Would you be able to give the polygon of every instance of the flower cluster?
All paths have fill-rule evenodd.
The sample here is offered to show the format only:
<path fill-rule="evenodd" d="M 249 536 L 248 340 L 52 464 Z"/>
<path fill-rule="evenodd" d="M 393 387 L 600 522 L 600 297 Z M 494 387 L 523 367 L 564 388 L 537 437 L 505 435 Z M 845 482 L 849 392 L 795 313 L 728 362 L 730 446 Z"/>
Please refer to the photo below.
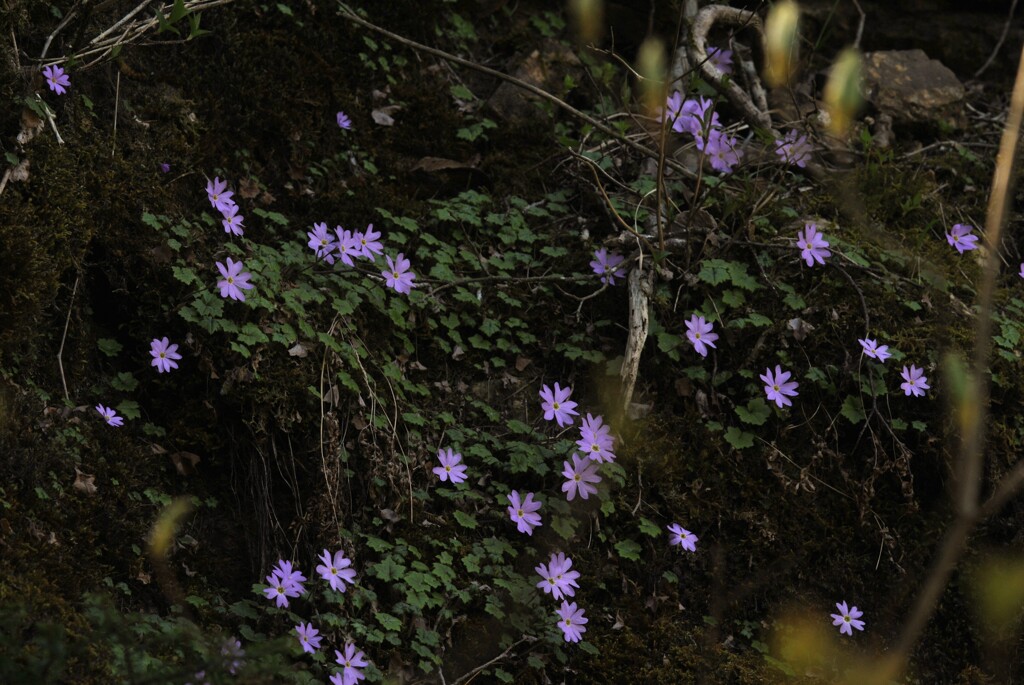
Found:
<path fill-rule="evenodd" d="M 244 216 L 238 214 L 239 209 L 233 198 L 234 192 L 227 189 L 227 182 L 215 177 L 212 181 L 208 180 L 206 190 L 211 206 L 222 214 L 222 225 L 226 233 L 238 236 L 244 235 Z"/>
<path fill-rule="evenodd" d="M 614 448 L 615 438 L 611 434 L 609 426 L 604 424 L 602 416 L 593 417 L 588 411 L 585 419 L 581 422 L 580 433 L 580 438 L 576 443 L 580 450 L 592 460 L 599 462 L 611 462 L 615 460 Z"/>
<path fill-rule="evenodd" d="M 338 226 L 331 232 L 325 222 L 313 224 L 313 230 L 307 232 L 308 240 L 307 246 L 313 250 L 316 258 L 328 264 L 340 263 L 349 267 L 354 267 L 358 259 L 365 259 L 375 263 L 377 256 L 383 256 L 383 246 L 380 231 L 375 231 L 372 223 L 363 231 L 351 231 Z M 396 257 L 386 256 L 387 269 L 380 272 L 385 281 L 386 286 L 401 294 L 408 294 L 415 285 L 414 281 L 416 276 L 410 269 L 410 261 L 400 252 Z"/>
<path fill-rule="evenodd" d="M 697 149 L 703 152 L 713 169 L 722 173 L 730 173 L 739 162 L 743 154 L 737 143 L 736 138 L 730 136 L 722 129 L 719 117 L 713 108 L 714 103 L 709 99 L 700 96 L 696 98 L 684 100 L 680 92 L 676 91 L 667 100 L 667 115 L 672 119 L 672 129 L 679 133 L 688 133 L 693 136 Z"/>
<path fill-rule="evenodd" d="M 804 169 L 813 152 L 813 148 L 808 141 L 807 136 L 791 129 L 783 138 L 775 140 L 775 152 L 784 163 L 794 165 Z"/>
<path fill-rule="evenodd" d="M 290 561 L 281 559 L 266 579 L 268 586 L 263 591 L 267 598 L 275 600 L 278 608 L 290 608 L 289 599 L 302 595 L 306 590 L 304 584 L 307 579 Z M 325 548 L 319 558 L 322 563 L 315 569 L 332 591 L 345 592 L 348 585 L 353 584 L 357 575 L 352 563 L 340 549 L 332 553 Z M 353 643 L 345 643 L 344 652 L 335 650 L 336 662 L 343 668 L 330 677 L 330 682 L 342 685 L 351 685 L 365 678 L 362 669 L 368 665 L 363 652 L 358 650 Z M 318 629 L 310 622 L 300 622 L 294 628 L 302 652 L 312 654 L 320 650 L 323 637 Z"/>

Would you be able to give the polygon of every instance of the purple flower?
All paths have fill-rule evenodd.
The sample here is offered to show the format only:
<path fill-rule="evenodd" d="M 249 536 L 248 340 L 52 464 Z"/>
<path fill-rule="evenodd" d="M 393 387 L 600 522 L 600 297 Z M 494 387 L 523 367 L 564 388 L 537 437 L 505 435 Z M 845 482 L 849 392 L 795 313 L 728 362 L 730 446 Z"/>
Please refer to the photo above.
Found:
<path fill-rule="evenodd" d="M 353 584 L 356 576 L 356 571 L 349 567 L 353 564 L 340 550 L 334 553 L 333 558 L 328 549 L 324 549 L 319 558 L 323 563 L 315 568 L 318 574 L 330 584 L 331 590 L 342 592 L 346 591 L 346 583 Z"/>
<path fill-rule="evenodd" d="M 325 223 L 314 223 L 314 232 L 306 232 L 309 238 L 308 247 L 314 250 L 317 258 L 322 259 L 329 264 L 333 264 L 335 260 L 333 253 L 336 247 L 334 240 L 334 235 L 328 231 Z"/>
<path fill-rule="evenodd" d="M 372 223 L 367 226 L 366 231 L 356 234 L 358 237 L 357 243 L 361 251 L 361 255 L 371 261 L 375 261 L 375 256 L 383 254 L 383 247 L 379 240 L 381 233 L 373 229 Z"/>
<path fill-rule="evenodd" d="M 699 539 L 696 535 L 677 524 L 674 523 L 666 527 L 670 532 L 670 546 L 678 545 L 691 552 L 696 552 L 696 543 Z"/>
<path fill-rule="evenodd" d="M 732 63 L 733 51 L 728 49 L 712 47 L 707 50 L 708 62 L 724 74 L 732 74 Z"/>
<path fill-rule="evenodd" d="M 901 375 L 905 382 L 900 385 L 906 396 L 924 396 L 930 387 L 927 382 L 927 378 L 923 374 L 923 370 L 911 364 L 910 367 L 904 366 L 901 372 Z"/>
<path fill-rule="evenodd" d="M 348 130 L 351 129 L 352 124 L 350 119 L 343 111 L 338 111 L 336 117 L 337 123 L 340 128 Z"/>
<path fill-rule="evenodd" d="M 301 583 L 307 579 L 299 572 L 292 570 L 291 562 L 280 559 L 278 565 L 266 579 L 268 587 L 263 590 L 268 599 L 275 599 L 278 607 L 289 607 L 288 598 L 299 597 L 305 589 Z"/>
<path fill-rule="evenodd" d="M 237 205 L 233 204 L 222 211 L 222 222 L 225 232 L 238 236 L 243 235 L 244 222 L 244 216 L 238 214 L 239 209 Z"/>
<path fill-rule="evenodd" d="M 234 192 L 227 190 L 227 182 L 215 177 L 212 181 L 208 180 L 206 189 L 211 206 L 219 211 L 224 212 L 235 203 L 232 198 Z"/>
<path fill-rule="evenodd" d="M 224 658 L 225 666 L 232 675 L 236 674 L 237 670 L 243 666 L 243 660 L 245 653 L 239 640 L 232 637 L 225 641 L 221 650 L 221 656 Z"/>
<path fill-rule="evenodd" d="M 946 233 L 947 242 L 956 248 L 958 253 L 962 254 L 966 251 L 977 249 L 977 245 L 978 237 L 972 234 L 973 226 L 961 224 L 955 224 L 952 228 L 950 233 Z"/>
<path fill-rule="evenodd" d="M 572 597 L 575 593 L 574 588 L 580 588 L 576 581 L 580 575 L 577 571 L 571 570 L 572 561 L 562 553 L 559 552 L 551 555 L 548 565 L 541 564 L 534 569 L 543 579 L 535 585 L 542 589 L 547 594 L 551 594 L 555 600 L 561 599 L 565 596 Z"/>
<path fill-rule="evenodd" d="M 857 339 L 862 347 L 864 353 L 868 356 L 876 359 L 884 363 L 884 361 L 892 356 L 888 351 L 888 346 L 884 345 L 878 346 L 875 339 Z"/>
<path fill-rule="evenodd" d="M 151 355 L 153 358 L 151 365 L 156 367 L 159 373 L 169 372 L 172 369 L 179 367 L 175 360 L 179 360 L 183 357 L 177 353 L 178 345 L 169 343 L 169 339 L 165 337 L 162 339 L 154 339 L 151 343 Z"/>
<path fill-rule="evenodd" d="M 516 523 L 519 532 L 531 535 L 535 527 L 542 525 L 541 517 L 537 512 L 541 507 L 541 503 L 533 500 L 534 493 L 526 493 L 525 498 L 521 498 L 518 491 L 511 491 L 507 496 L 510 505 L 507 510 L 512 521 Z"/>
<path fill-rule="evenodd" d="M 680 133 L 689 132 L 695 139 L 698 149 L 703 150 L 706 136 L 713 130 L 718 130 L 721 126 L 718 113 L 713 110 L 713 101 L 702 96 L 697 99 L 688 99 L 682 104 L 680 112 L 673 125 L 673 130 Z"/>
<path fill-rule="evenodd" d="M 335 650 L 336 658 L 336 662 L 343 667 L 340 681 L 341 685 L 352 685 L 365 678 L 361 669 L 368 665 L 363 652 L 357 649 L 353 643 L 347 643 L 344 649 L 344 653 Z"/>
<path fill-rule="evenodd" d="M 561 607 L 556 612 L 559 617 L 558 627 L 563 631 L 563 635 L 566 642 L 579 642 L 583 634 L 587 629 L 583 626 L 589 621 L 584 616 L 584 610 L 578 608 L 576 602 L 570 603 L 563 600 Z"/>
<path fill-rule="evenodd" d="M 562 474 L 566 479 L 561 488 L 567 495 L 567 500 L 572 501 L 578 493 L 583 500 L 588 499 L 589 495 L 597 493 L 597 489 L 593 484 L 600 482 L 601 478 L 598 474 L 599 464 L 587 458 L 581 458 L 574 452 L 571 457 L 572 463 L 564 460 Z"/>
<path fill-rule="evenodd" d="M 393 261 L 390 256 L 386 257 L 387 266 L 387 270 L 382 271 L 387 287 L 392 288 L 397 292 L 401 294 L 408 294 L 415 285 L 413 282 L 416 276 L 410 270 L 410 261 L 404 257 L 403 253 L 399 253 Z"/>
<path fill-rule="evenodd" d="M 840 614 L 831 614 L 834 626 L 840 626 L 840 632 L 852 636 L 854 627 L 860 631 L 864 630 L 865 621 L 857 620 L 864 614 L 855 606 L 847 608 L 847 602 L 835 603 Z"/>
<path fill-rule="evenodd" d="M 718 339 L 718 335 L 712 332 L 713 325 L 700 316 L 693 314 L 689 321 L 685 322 L 687 330 L 686 336 L 693 345 L 695 349 L 702 357 L 706 357 L 708 353 L 708 347 L 716 348 L 714 341 Z"/>
<path fill-rule="evenodd" d="M 309 623 L 303 624 L 301 623 L 295 626 L 295 630 L 298 635 L 299 642 L 304 652 L 309 653 L 314 653 L 319 649 L 322 638 L 319 634 L 319 631 Z"/>
<path fill-rule="evenodd" d="M 466 466 L 462 463 L 462 455 L 458 453 L 454 453 L 452 449 L 448 448 L 447 450 L 442 449 L 438 451 L 438 456 L 441 466 L 431 469 L 439 478 L 442 481 L 450 480 L 452 484 L 463 483 L 466 479 Z"/>
<path fill-rule="evenodd" d="M 702 144 L 701 139 L 697 138 L 697 147 L 704 152 L 712 168 L 721 173 L 731 173 L 734 166 L 738 164 L 743 152 L 737 146 L 736 138 L 728 136 L 724 131 L 714 128 L 708 132 L 706 144 Z"/>
<path fill-rule="evenodd" d="M 1020 268 L 1019 276 L 1022 278 L 1024 278 L 1024 263 L 1021 263 Z"/>
<path fill-rule="evenodd" d="M 581 437 L 576 443 L 580 449 L 584 453 L 592 460 L 597 462 L 614 461 L 616 457 L 613 452 L 615 439 L 610 433 L 610 427 L 603 424 L 603 418 L 599 416 L 595 418 L 588 413 L 586 417 L 581 423 L 580 433 Z"/>
<path fill-rule="evenodd" d="M 621 268 L 617 268 L 624 260 L 623 256 L 614 253 L 609 255 L 606 249 L 602 248 L 595 251 L 594 255 L 595 259 L 589 263 L 594 273 L 600 276 L 601 282 L 608 285 L 615 285 L 615 278 L 623 278 L 625 275 L 625 270 Z"/>
<path fill-rule="evenodd" d="M 70 86 L 69 77 L 59 65 L 48 66 L 43 68 L 42 72 L 47 82 L 48 87 L 59 95 L 66 93 L 65 88 Z"/>
<path fill-rule="evenodd" d="M 168 163 L 161 163 L 160 162 L 159 167 L 162 173 L 169 173 L 171 169 L 171 165 Z"/>
<path fill-rule="evenodd" d="M 222 297 L 242 301 L 246 300 L 242 289 L 248 290 L 254 287 L 249 281 L 251 274 L 247 272 L 242 272 L 243 265 L 241 261 L 235 262 L 228 256 L 226 268 L 222 262 L 216 262 L 217 267 L 224 278 L 217 282 Z"/>
<path fill-rule="evenodd" d="M 124 419 L 118 416 L 113 408 L 107 407 L 99 403 L 95 408 L 97 412 L 101 414 L 109 426 L 120 427 L 123 425 Z"/>
<path fill-rule="evenodd" d="M 798 383 L 794 381 L 787 382 L 791 375 L 788 371 L 783 372 L 779 365 L 776 365 L 774 376 L 770 368 L 766 369 L 766 373 L 759 376 L 764 383 L 768 401 L 775 401 L 778 407 L 791 406 L 792 403 L 787 396 L 797 396 L 796 388 L 798 387 Z"/>
<path fill-rule="evenodd" d="M 336 250 L 338 254 L 338 259 L 347 266 L 354 266 L 354 258 L 361 256 L 362 249 L 358 241 L 353 235 L 351 231 L 343 229 L 341 226 L 337 226 L 335 230 L 338 239 L 336 245 Z"/>
<path fill-rule="evenodd" d="M 785 163 L 796 165 L 801 168 L 805 168 L 813 150 L 812 146 L 809 143 L 806 135 L 799 134 L 797 130 L 789 130 L 782 140 L 776 138 L 775 142 L 776 148 L 775 152 L 781 159 Z"/>
<path fill-rule="evenodd" d="M 824 259 L 830 257 L 832 253 L 827 249 L 831 243 L 824 240 L 823 235 L 818 231 L 815 223 L 811 222 L 806 222 L 804 231 L 798 232 L 796 245 L 801 249 L 801 256 L 810 268 L 816 262 L 822 266 L 824 263 Z"/>
<path fill-rule="evenodd" d="M 209 681 L 205 678 L 205 671 L 199 671 L 194 674 L 193 678 L 197 681 L 195 685 L 210 685 Z M 191 681 L 184 685 L 194 685 Z"/>
<path fill-rule="evenodd" d="M 304 591 L 302 584 L 308 579 L 299 571 L 293 568 L 292 562 L 288 560 L 279 560 L 278 564 L 272 572 L 278 574 L 287 582 L 297 586 L 300 593 Z"/>
<path fill-rule="evenodd" d="M 556 381 L 553 393 L 549 386 L 544 385 L 539 394 L 542 400 L 542 408 L 545 412 L 544 417 L 546 421 L 556 420 L 559 426 L 570 425 L 574 422 L 573 416 L 577 416 L 579 412 L 575 411 L 577 403 L 568 400 L 572 392 L 571 388 L 561 388 Z"/>
<path fill-rule="evenodd" d="M 664 115 L 668 117 L 668 121 L 672 124 L 673 129 L 678 132 L 682 132 L 681 128 L 677 129 L 675 126 L 676 122 L 681 115 L 684 102 L 682 94 L 678 91 L 674 91 L 666 100 L 666 107 Z"/>

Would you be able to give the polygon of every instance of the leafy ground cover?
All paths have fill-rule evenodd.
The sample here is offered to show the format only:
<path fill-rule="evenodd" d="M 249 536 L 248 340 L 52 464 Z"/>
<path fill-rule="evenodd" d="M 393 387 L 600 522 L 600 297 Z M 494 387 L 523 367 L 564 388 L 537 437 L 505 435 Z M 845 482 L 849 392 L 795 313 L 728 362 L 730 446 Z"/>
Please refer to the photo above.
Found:
<path fill-rule="evenodd" d="M 610 128 L 602 131 L 544 100 L 492 100 L 499 83 L 351 23 L 334 4 L 240 0 L 199 10 L 169 2 L 157 32 L 90 67 L 84 58 L 45 78 L 35 58 L 64 18 L 50 55 L 73 54 L 132 7 L 16 2 L 0 12 L 18 43 L 0 72 L 6 163 L 26 175 L 2 190 L 0 305 L 0 545 L 0 678 L 5 682 L 353 682 L 357 672 L 371 682 L 852 682 L 893 644 L 951 518 L 960 377 L 946 359 L 971 355 L 979 263 L 956 224 L 981 227 L 1004 83 L 981 89 L 971 131 L 902 131 L 908 146 L 882 146 L 864 124 L 834 153 L 823 130 L 787 121 L 829 173 L 814 176 L 771 136 L 738 126 L 739 114 L 695 74 L 680 81 L 662 166 L 627 143 L 660 149 L 659 125 L 628 68 L 647 19 L 610 5 L 608 21 L 626 31 L 613 55 L 581 48 L 561 7 L 443 2 L 366 4 L 364 17 L 398 34 L 511 73 L 536 49 L 546 90 Z M 899 682 L 982 682 L 1019 677 L 1019 500 L 982 524 Z M 1011 231 L 997 287 L 985 491 L 1014 468 L 1022 434 L 1020 254 Z M 649 331 L 632 397 L 623 404 L 621 372 L 628 359 L 630 273 L 649 278 Z M 831 15 L 811 15 L 804 25 L 805 70 L 825 69 L 844 40 Z M 670 2 L 656 11 L 657 26 L 675 26 L 680 8 Z M 911 136 L 944 143 L 911 150 Z"/>

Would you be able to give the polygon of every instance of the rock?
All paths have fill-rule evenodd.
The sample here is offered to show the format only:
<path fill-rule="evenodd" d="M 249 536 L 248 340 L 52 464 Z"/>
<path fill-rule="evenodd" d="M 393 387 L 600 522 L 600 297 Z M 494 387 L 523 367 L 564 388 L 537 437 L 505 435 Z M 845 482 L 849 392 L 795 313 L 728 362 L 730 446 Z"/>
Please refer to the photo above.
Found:
<path fill-rule="evenodd" d="M 924 124 L 962 127 L 966 123 L 963 110 L 965 89 L 953 72 L 937 60 L 931 59 L 920 49 L 901 51 L 881 51 L 864 54 L 864 95 L 879 111 L 892 117 L 895 124 Z"/>

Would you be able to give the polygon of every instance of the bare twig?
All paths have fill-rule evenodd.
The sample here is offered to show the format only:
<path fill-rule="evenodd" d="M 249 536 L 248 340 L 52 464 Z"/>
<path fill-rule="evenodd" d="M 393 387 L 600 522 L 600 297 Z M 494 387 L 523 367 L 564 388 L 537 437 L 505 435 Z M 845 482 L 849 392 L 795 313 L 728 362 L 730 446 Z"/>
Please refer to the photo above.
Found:
<path fill-rule="evenodd" d="M 993 63 L 1005 41 L 1019 0 L 1013 0 L 1010 7 L 1007 18 L 1000 36 L 987 60 L 983 64 L 973 75 L 973 79 L 979 78 L 989 67 Z"/>
<path fill-rule="evenodd" d="M 57 357 L 63 388 L 65 400 L 70 402 L 69 394 L 62 361 L 62 357 L 64 349 L 75 297 L 80 277 L 76 277 L 74 284 L 62 337 L 60 346 Z"/>
<path fill-rule="evenodd" d="M 118 119 L 119 101 L 120 79 L 121 72 L 118 69 L 116 78 L 115 107 L 113 118 L 112 144 L 111 151 L 111 156 L 114 156 L 116 148 L 116 138 Z"/>
<path fill-rule="evenodd" d="M 72 19 L 76 16 L 78 9 L 81 5 L 83 1 L 79 0 L 67 13 L 55 29 L 50 33 L 45 42 L 40 55 L 40 61 L 45 60 L 48 51 L 52 41 L 59 32 L 63 30 Z"/>
<path fill-rule="evenodd" d="M 573 107 L 563 100 L 545 90 L 510 75 L 435 48 L 430 47 L 394 33 L 361 18 L 343 3 L 339 3 L 341 16 L 352 22 L 406 46 L 505 81 L 548 101 L 579 119 L 646 156 L 656 158 L 657 152 L 629 138 L 603 122 Z M 667 165 L 686 177 L 693 178 L 694 173 L 682 165 L 667 159 Z"/>
<path fill-rule="evenodd" d="M 461 685 L 472 679 L 478 674 L 489 667 L 508 657 L 512 650 L 525 642 L 533 642 L 535 638 L 528 636 L 524 636 L 510 646 L 500 654 L 494 658 L 483 664 L 474 668 L 470 671 L 453 681 L 451 685 Z"/>
<path fill-rule="evenodd" d="M 853 45 L 853 47 L 859 49 L 866 21 L 866 15 L 861 6 L 858 0 L 851 0 L 859 14 L 859 22 Z"/>

